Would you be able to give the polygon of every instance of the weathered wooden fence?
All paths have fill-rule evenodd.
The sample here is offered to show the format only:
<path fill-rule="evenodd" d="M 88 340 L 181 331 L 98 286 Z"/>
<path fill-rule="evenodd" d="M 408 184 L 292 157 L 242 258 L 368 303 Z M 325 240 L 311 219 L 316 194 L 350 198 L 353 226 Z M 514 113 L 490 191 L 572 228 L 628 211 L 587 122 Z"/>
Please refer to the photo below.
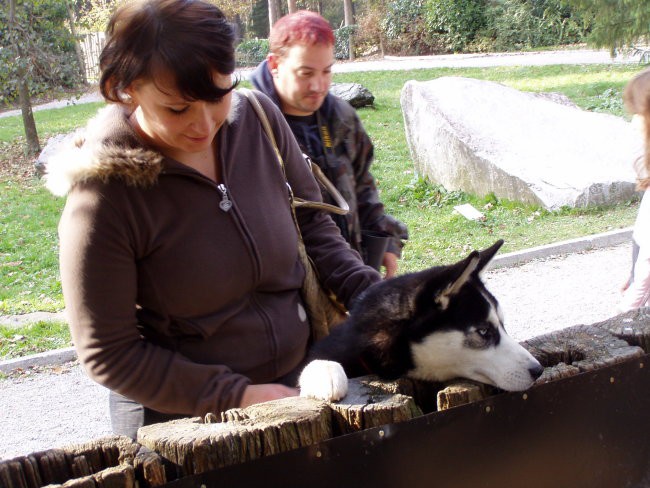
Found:
<path fill-rule="evenodd" d="M 84 64 L 87 82 L 97 81 L 99 77 L 99 56 L 105 44 L 105 34 L 102 32 L 95 32 L 81 35 L 79 40 L 84 58 Z"/>
<path fill-rule="evenodd" d="M 650 393 L 641 395 L 631 385 L 639 371 L 645 373 L 639 386 L 645 393 L 650 383 L 646 362 L 650 337 L 650 311 L 644 310 L 627 313 L 597 324 L 576 326 L 529 340 L 522 344 L 546 367 L 544 373 L 527 393 L 507 394 L 483 385 L 465 381 L 442 384 L 410 381 L 383 382 L 371 377 L 352 379 L 348 396 L 340 402 L 330 403 L 307 399 L 290 398 L 225 412 L 220 417 L 192 418 L 148 426 L 139 430 L 137 443 L 123 437 L 108 437 L 85 444 L 35 453 L 0 462 L 0 486 L 8 488 L 39 488 L 47 485 L 91 488 L 108 486 L 121 488 L 170 485 L 182 487 L 206 485 L 200 477 L 231 471 L 244 462 L 256 467 L 261 460 L 283 459 L 284 454 L 297 453 L 294 457 L 306 462 L 334 463 L 342 461 L 330 444 L 363 446 L 367 459 L 380 459 L 376 446 L 385 436 L 393 436 L 402 425 L 422 442 L 455 437 L 448 431 L 456 429 L 460 435 L 481 435 L 475 412 L 488 413 L 505 405 L 514 405 L 511 412 L 500 412 L 500 421 L 507 426 L 520 419 L 533 416 L 530 406 L 579 408 L 584 401 L 585 416 L 590 415 L 589 395 L 597 390 L 600 395 L 626 395 L 628 399 L 607 398 L 614 405 L 642 400 L 639 405 L 645 408 L 650 400 Z M 624 466 L 625 472 L 638 478 L 640 469 L 636 458 L 630 458 L 617 438 L 614 448 L 630 465 Z M 617 418 L 617 412 L 598 398 L 600 409 L 594 409 L 596 422 Z M 464 425 L 446 425 L 442 417 L 462 409 L 449 410 L 464 405 L 470 414 L 458 415 Z M 577 386 L 560 387 L 583 373 L 602 375 L 600 383 L 581 380 Z M 588 447 L 586 460 L 610 451 L 609 447 L 597 450 L 591 441 L 575 439 Z M 567 425 L 591 431 L 592 424 L 580 420 L 572 409 Z M 494 445 L 517 438 L 518 432 L 499 432 L 502 438 L 488 439 Z M 607 437 L 615 426 L 593 425 L 594 435 Z M 358 473 L 339 473 L 340 486 L 348 486 L 346 479 L 362 479 Z M 638 405 L 628 405 L 623 422 L 634 421 Z M 638 435 L 642 444 L 632 444 L 646 446 L 648 429 L 639 424 Z M 510 453 L 524 460 L 524 466 L 517 466 L 523 479 L 526 475 L 526 452 Z M 285 486 L 262 474 L 259 481 L 272 482 L 269 486 Z M 619 389 L 603 393 L 602 383 Z M 294 486 L 309 486 L 310 482 L 294 480 Z M 573 434 L 564 426 L 559 431 L 570 438 Z M 426 434 L 437 422 L 443 429 Z M 561 412 L 552 411 L 549 418 L 562 418 Z M 529 480 L 535 486 L 544 486 L 544 480 Z M 578 473 L 584 477 L 595 471 L 589 468 Z M 619 476 L 622 463 L 610 468 Z M 574 390 L 579 397 L 563 402 Z M 564 446 L 546 446 L 554 453 Z M 526 447 L 526 439 L 519 439 L 515 443 Z M 619 376 L 622 372 L 630 376 L 629 382 Z M 539 430 L 550 429 L 549 425 L 539 425 Z M 635 486 L 621 480 L 621 486 Z M 395 486 L 386 481 L 379 486 Z M 541 452 L 539 445 L 530 452 Z M 516 486 L 501 482 L 497 486 Z M 601 480 L 608 480 L 606 475 L 599 474 Z"/>

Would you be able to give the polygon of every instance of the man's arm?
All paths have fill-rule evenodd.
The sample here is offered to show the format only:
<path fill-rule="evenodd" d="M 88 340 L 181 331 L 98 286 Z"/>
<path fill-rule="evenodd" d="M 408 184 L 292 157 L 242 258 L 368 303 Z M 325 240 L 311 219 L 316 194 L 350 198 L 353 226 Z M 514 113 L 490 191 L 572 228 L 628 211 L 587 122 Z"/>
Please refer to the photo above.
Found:
<path fill-rule="evenodd" d="M 374 158 L 374 147 L 360 120 L 355 112 L 352 117 L 354 122 L 351 137 L 354 138 L 356 152 L 351 162 L 355 173 L 357 202 L 360 222 L 362 230 L 370 230 L 391 236 L 387 251 L 399 258 L 403 245 L 402 241 L 408 239 L 408 232 L 405 224 L 385 213 L 385 209 L 379 198 L 375 180 L 369 170 Z M 396 259 L 384 264 L 388 272 L 391 268 L 396 267 Z"/>

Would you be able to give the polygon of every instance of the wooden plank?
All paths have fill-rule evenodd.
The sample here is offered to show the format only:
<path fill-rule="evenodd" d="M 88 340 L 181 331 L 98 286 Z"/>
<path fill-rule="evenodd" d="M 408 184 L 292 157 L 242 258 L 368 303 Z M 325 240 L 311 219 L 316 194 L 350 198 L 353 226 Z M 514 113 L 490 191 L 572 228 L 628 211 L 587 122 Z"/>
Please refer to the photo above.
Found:
<path fill-rule="evenodd" d="M 22 465 L 25 476 L 27 484 L 30 488 L 38 488 L 44 485 L 42 481 L 38 468 L 38 464 L 34 456 L 30 455 L 19 458 Z"/>
<path fill-rule="evenodd" d="M 56 476 L 56 471 L 52 465 L 52 461 L 48 455 L 48 451 L 41 451 L 43 452 L 34 453 L 35 458 L 36 458 L 43 483 L 50 484 L 58 483 L 62 483 L 66 481 L 65 479 L 58 479 Z"/>
<path fill-rule="evenodd" d="M 108 468 L 93 475 L 93 479 L 94 479 L 98 488 L 136 488 L 135 473 L 132 465 L 123 464 L 117 466 Z"/>
<path fill-rule="evenodd" d="M 143 446 L 142 446 L 135 457 L 134 464 L 134 468 L 136 473 L 136 477 L 144 487 L 154 487 L 161 486 L 167 483 L 167 477 L 163 458 L 157 453 Z"/>
<path fill-rule="evenodd" d="M 437 409 L 440 411 L 478 401 L 486 398 L 494 394 L 494 389 L 488 385 L 473 382 L 466 380 L 461 380 L 451 383 L 437 393 Z"/>
<path fill-rule="evenodd" d="M 260 404 L 243 409 L 233 409 L 222 414 L 222 422 L 213 423 L 214 417 L 209 415 L 207 423 L 201 418 L 184 419 L 142 427 L 138 433 L 138 441 L 144 446 L 157 452 L 164 458 L 179 467 L 181 476 L 193 474 L 247 461 L 326 440 L 332 436 L 331 423 L 331 411 L 325 402 L 294 397 Z"/>
<path fill-rule="evenodd" d="M 97 488 L 97 485 L 92 475 L 87 476 L 70 480 L 61 485 L 48 485 L 48 488 Z"/>
<path fill-rule="evenodd" d="M 578 325 L 533 338 L 521 343 L 545 368 L 544 374 L 534 384 L 541 384 L 563 377 L 571 376 L 580 372 L 587 372 L 620 363 L 645 354 L 642 348 L 630 345 L 624 340 L 618 338 L 605 329 L 592 325 Z"/>
<path fill-rule="evenodd" d="M 631 345 L 635 345 L 643 348 L 646 353 L 650 352 L 650 308 L 646 307 L 640 309 L 632 310 L 592 325 L 603 329 L 609 332 L 618 338 L 626 341 Z"/>
<path fill-rule="evenodd" d="M 350 379 L 348 383 L 348 393 L 341 401 L 330 403 L 333 413 L 335 430 L 336 434 L 344 434 L 383 425 L 405 421 L 422 415 L 422 411 L 416 404 L 413 397 L 399 393 L 399 384 L 395 382 L 384 382 L 373 375 Z"/>
<path fill-rule="evenodd" d="M 85 456 L 83 455 L 71 455 L 70 465 L 72 474 L 72 478 L 81 478 L 92 474 L 90 466 Z"/>
<path fill-rule="evenodd" d="M 20 462 L 16 460 L 10 460 L 5 463 L 3 463 L 4 467 L 4 475 L 0 476 L 0 479 L 6 479 L 7 487 L 10 488 L 28 488 L 27 482 L 25 478 L 22 466 Z"/>
<path fill-rule="evenodd" d="M 135 457 L 141 446 L 131 439 L 125 436 L 119 436 L 108 436 L 92 440 L 85 443 L 66 446 L 63 449 L 67 456 L 71 471 L 80 470 L 80 475 L 97 473 L 107 468 L 117 466 L 120 464 L 128 464 L 133 465 Z M 84 474 L 82 470 L 88 470 Z M 84 461 L 80 461 L 83 456 Z"/>

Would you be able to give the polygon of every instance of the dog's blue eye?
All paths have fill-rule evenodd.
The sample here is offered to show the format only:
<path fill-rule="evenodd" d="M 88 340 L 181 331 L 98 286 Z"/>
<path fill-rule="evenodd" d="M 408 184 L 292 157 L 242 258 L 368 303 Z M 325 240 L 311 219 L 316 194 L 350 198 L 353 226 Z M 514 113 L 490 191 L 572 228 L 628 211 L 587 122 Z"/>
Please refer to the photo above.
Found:
<path fill-rule="evenodd" d="M 477 329 L 478 334 L 484 337 L 488 335 L 489 331 L 489 328 L 485 327 L 483 327 Z"/>

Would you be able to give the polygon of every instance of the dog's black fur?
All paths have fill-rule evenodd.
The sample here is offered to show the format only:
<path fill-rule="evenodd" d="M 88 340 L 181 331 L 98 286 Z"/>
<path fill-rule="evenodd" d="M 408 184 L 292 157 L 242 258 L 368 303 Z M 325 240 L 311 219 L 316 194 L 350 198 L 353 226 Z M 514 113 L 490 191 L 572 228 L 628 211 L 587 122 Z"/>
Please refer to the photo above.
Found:
<path fill-rule="evenodd" d="M 485 301 L 485 297 L 492 297 L 479 278 L 479 273 L 494 256 L 504 242 L 500 240 L 487 249 L 473 252 L 466 258 L 452 265 L 433 267 L 423 271 L 399 276 L 376 284 L 368 288 L 357 300 L 350 311 L 350 317 L 343 323 L 332 330 L 330 335 L 313 345 L 304 362 L 287 379 L 289 383 L 295 384 L 302 368 L 312 360 L 321 359 L 339 362 L 350 378 L 374 373 L 384 379 L 396 379 L 414 368 L 411 345 L 420 342 L 434 331 L 484 321 L 488 313 L 489 304 Z M 454 291 L 455 296 L 452 300 L 444 301 L 450 285 L 458 280 L 477 257 L 478 263 L 460 289 Z M 474 308 L 468 308 L 466 304 L 472 304 Z"/>

